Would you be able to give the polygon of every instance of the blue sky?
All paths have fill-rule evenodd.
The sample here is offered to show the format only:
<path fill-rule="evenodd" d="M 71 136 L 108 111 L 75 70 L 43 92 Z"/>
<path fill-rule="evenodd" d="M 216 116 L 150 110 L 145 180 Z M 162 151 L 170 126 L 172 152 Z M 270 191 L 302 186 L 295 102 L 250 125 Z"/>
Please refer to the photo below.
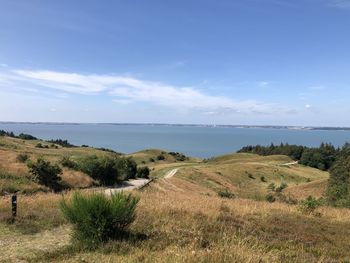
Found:
<path fill-rule="evenodd" d="M 350 0 L 180 0 L 176 1 L 158 0 L 138 1 L 134 0 L 122 1 L 54 1 L 0 0 L 0 121 L 118 122 L 187 123 L 350 126 Z"/>

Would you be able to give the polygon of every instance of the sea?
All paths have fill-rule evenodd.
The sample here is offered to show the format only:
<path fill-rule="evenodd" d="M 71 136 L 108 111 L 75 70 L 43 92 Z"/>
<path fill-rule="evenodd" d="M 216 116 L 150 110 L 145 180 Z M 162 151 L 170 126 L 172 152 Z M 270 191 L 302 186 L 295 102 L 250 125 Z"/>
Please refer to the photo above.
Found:
<path fill-rule="evenodd" d="M 123 153 L 131 153 L 146 149 L 162 149 L 168 151 L 180 152 L 192 157 L 208 158 L 235 152 L 245 145 L 264 145 L 285 143 L 301 145 L 312 147 L 318 146 L 323 142 L 331 143 L 336 146 L 341 146 L 346 142 L 350 142 L 350 130 L 318 130 L 275 128 L 247 127 L 231 127 L 179 125 L 135 124 L 76 124 L 30 123 L 0 123 L 0 130 L 12 131 L 16 134 L 23 133 L 27 133 L 44 140 L 57 139 L 66 139 L 71 143 L 77 145 L 85 145 L 108 148 Z"/>

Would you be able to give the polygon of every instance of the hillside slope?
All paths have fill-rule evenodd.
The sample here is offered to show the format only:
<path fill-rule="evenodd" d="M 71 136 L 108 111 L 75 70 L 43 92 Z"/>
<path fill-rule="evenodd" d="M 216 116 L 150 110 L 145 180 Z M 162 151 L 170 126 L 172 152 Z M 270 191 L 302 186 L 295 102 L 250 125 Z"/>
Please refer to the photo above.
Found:
<path fill-rule="evenodd" d="M 316 187 L 312 188 L 308 186 L 317 185 L 313 182 L 326 181 L 330 175 L 326 172 L 296 164 L 288 156 L 260 156 L 252 154 L 232 154 L 211 159 L 206 162 L 180 167 L 176 173 L 176 178 L 184 180 L 209 191 L 216 192 L 228 190 L 232 192 L 237 196 L 243 198 L 251 198 L 259 200 L 263 200 L 269 191 L 269 187 L 272 183 L 277 187 L 283 184 L 289 185 L 284 192 L 292 194 L 293 190 L 288 189 L 300 189 L 296 186 L 302 187 L 306 189 L 310 188 L 307 194 L 313 195 L 314 188 L 315 196 L 321 196 L 324 186 L 319 189 Z"/>

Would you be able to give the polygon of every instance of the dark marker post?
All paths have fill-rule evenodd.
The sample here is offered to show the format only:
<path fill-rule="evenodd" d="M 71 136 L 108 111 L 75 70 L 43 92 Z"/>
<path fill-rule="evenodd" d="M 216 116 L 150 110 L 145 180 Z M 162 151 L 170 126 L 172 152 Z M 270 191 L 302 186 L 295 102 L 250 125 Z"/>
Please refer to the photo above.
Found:
<path fill-rule="evenodd" d="M 17 214 L 17 195 L 15 194 L 14 195 L 13 194 L 11 199 L 12 209 L 12 217 L 14 220 Z"/>

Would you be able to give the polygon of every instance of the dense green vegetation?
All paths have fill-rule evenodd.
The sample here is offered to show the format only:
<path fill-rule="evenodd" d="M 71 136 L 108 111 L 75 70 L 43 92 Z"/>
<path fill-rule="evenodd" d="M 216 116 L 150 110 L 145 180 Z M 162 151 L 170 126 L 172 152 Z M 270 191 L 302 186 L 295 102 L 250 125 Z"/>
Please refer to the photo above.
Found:
<path fill-rule="evenodd" d="M 335 148 L 332 144 L 323 143 L 317 148 L 311 148 L 303 146 L 295 145 L 283 144 L 278 145 L 271 144 L 270 146 L 263 146 L 259 145 L 253 146 L 247 146 L 242 148 L 237 152 L 246 153 L 252 153 L 261 155 L 265 156 L 270 155 L 286 155 L 290 157 L 294 160 L 299 161 L 300 164 L 308 166 L 322 170 L 328 170 L 333 164 L 340 150 Z"/>
<path fill-rule="evenodd" d="M 27 165 L 29 169 L 29 171 L 34 177 L 34 181 L 38 182 L 40 184 L 48 187 L 56 192 L 61 190 L 63 188 L 61 184 L 60 185 L 61 177 L 58 175 L 62 173 L 62 172 L 61 168 L 57 165 L 53 165 L 48 161 L 47 161 L 42 158 L 38 158 L 36 162 L 29 161 Z"/>
<path fill-rule="evenodd" d="M 116 156 L 111 157 L 109 156 L 102 156 L 91 155 L 93 156 L 88 156 L 80 160 L 76 165 L 77 169 L 89 175 L 96 180 L 102 185 L 110 186 L 125 180 L 136 178 L 137 170 L 137 165 L 135 161 L 130 158 L 120 158 Z"/>
<path fill-rule="evenodd" d="M 137 177 L 140 178 L 144 178 L 148 179 L 149 178 L 150 170 L 147 166 L 143 166 L 145 167 L 141 167 L 137 168 Z"/>
<path fill-rule="evenodd" d="M 177 161 L 184 161 L 189 159 L 188 157 L 181 153 L 177 152 L 169 152 L 168 154 L 172 155 Z"/>
<path fill-rule="evenodd" d="M 75 193 L 73 196 L 71 201 L 62 200 L 60 206 L 64 216 L 73 226 L 73 237 L 75 241 L 87 248 L 94 248 L 100 244 L 106 242 L 111 239 L 116 239 L 121 237 L 127 228 L 135 219 L 135 211 L 139 198 L 133 196 L 129 194 L 119 193 L 113 194 L 109 197 L 102 193 L 96 193 L 85 196 L 79 193 Z"/>
<path fill-rule="evenodd" d="M 330 170 L 330 177 L 327 190 L 327 194 L 330 204 L 336 206 L 343 206 L 350 207 L 350 144 L 345 144 L 341 150 L 335 163 Z"/>
<path fill-rule="evenodd" d="M 6 136 L 10 137 L 15 138 L 26 140 L 37 140 L 37 138 L 31 135 L 27 134 L 21 133 L 17 136 L 12 132 L 8 132 L 3 130 L 0 130 L 0 136 Z"/>
<path fill-rule="evenodd" d="M 66 140 L 58 139 L 54 140 L 50 140 L 47 142 L 59 145 L 63 147 L 72 148 L 72 147 L 76 147 L 76 146 L 70 143 Z"/>

